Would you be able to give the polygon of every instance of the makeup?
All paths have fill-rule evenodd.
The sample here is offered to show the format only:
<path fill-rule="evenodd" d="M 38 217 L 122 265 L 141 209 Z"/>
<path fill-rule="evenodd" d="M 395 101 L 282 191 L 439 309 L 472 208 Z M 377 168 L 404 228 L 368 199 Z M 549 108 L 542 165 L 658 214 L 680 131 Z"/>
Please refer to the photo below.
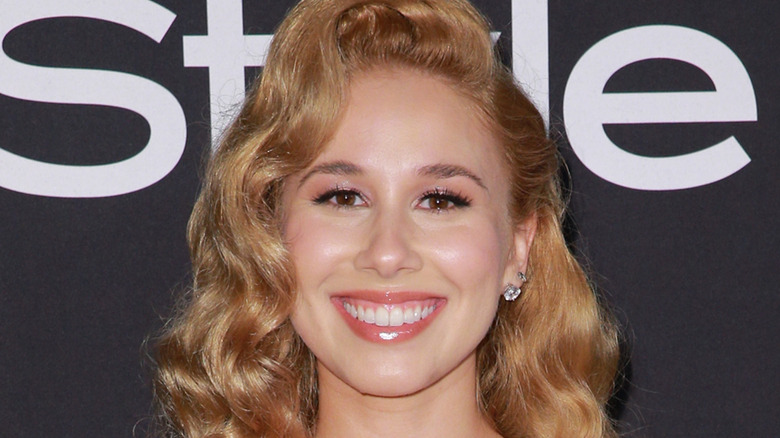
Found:
<path fill-rule="evenodd" d="M 446 299 L 427 293 L 413 292 L 349 291 L 332 296 L 331 300 L 339 313 L 353 332 L 362 338 L 372 342 L 384 343 L 389 342 L 400 342 L 413 338 L 430 325 L 446 304 Z"/>

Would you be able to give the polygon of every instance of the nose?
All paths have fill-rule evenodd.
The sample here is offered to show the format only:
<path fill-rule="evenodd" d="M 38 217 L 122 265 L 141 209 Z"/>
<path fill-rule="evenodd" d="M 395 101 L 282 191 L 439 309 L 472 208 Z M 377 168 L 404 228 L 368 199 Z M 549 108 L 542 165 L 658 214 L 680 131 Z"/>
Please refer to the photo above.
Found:
<path fill-rule="evenodd" d="M 374 271 L 384 278 L 391 278 L 405 271 L 409 272 L 419 270 L 422 266 L 422 259 L 420 255 L 415 249 L 414 241 L 415 237 L 415 228 L 411 218 L 402 212 L 385 210 L 374 212 L 374 220 L 366 224 L 367 229 L 365 234 L 367 238 L 355 258 L 355 265 L 357 269 Z"/>

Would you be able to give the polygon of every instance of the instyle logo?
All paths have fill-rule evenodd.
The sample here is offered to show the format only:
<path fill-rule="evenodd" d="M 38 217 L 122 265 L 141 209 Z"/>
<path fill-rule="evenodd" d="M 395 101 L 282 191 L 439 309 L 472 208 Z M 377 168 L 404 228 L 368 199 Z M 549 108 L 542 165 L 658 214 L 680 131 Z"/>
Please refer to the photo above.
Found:
<path fill-rule="evenodd" d="M 572 69 L 564 94 L 564 123 L 572 148 L 584 165 L 598 176 L 617 185 L 642 190 L 676 190 L 704 185 L 726 178 L 742 168 L 751 161 L 735 137 L 693 153 L 664 157 L 649 157 L 630 153 L 612 142 L 603 131 L 605 124 L 757 121 L 755 93 L 746 68 L 732 50 L 712 36 L 688 27 L 658 25 L 631 28 L 610 35 L 587 50 Z M 0 143 L 0 187 L 32 195 L 73 198 L 107 197 L 125 194 L 151 186 L 166 176 L 178 163 L 186 143 L 186 122 L 182 106 L 168 90 L 145 77 L 113 71 L 36 66 L 17 62 L 0 49 L 0 94 L 23 100 L 64 104 L 103 105 L 126 109 L 142 116 L 150 126 L 150 140 L 136 156 L 113 163 L 89 166 L 67 165 L 38 161 L 9 152 Z M 272 35 L 244 35 L 242 0 L 207 0 L 208 32 L 204 35 L 182 35 L 184 67 L 208 68 L 211 128 L 214 143 L 232 117 L 231 111 L 244 97 L 245 67 L 262 67 Z M 0 44 L 13 29 L 38 20 L 66 17 L 78 17 L 111 22 L 134 30 L 159 43 L 164 38 L 177 15 L 150 0 L 125 0 L 118 2 L 103 0 L 0 0 Z M 549 74 L 548 3 L 543 0 L 512 0 L 513 72 L 548 119 L 549 115 Z M 689 63 L 709 75 L 717 90 L 709 92 L 639 93 L 603 93 L 604 86 L 613 74 L 632 62 L 662 58 Z"/>

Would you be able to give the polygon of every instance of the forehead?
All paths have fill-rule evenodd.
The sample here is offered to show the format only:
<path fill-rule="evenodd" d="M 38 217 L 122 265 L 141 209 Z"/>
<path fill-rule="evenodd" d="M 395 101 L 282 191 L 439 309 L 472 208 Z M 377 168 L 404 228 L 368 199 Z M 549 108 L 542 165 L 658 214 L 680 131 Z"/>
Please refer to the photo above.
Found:
<path fill-rule="evenodd" d="M 455 164 L 465 166 L 485 179 L 503 179 L 505 171 L 500 159 L 501 154 L 498 141 L 483 121 L 481 114 L 474 103 L 443 80 L 431 75 L 407 69 L 375 70 L 357 75 L 351 82 L 343 115 L 332 137 L 315 163 L 337 160 L 353 161 L 364 167 L 381 169 L 386 172 L 408 172 L 430 164 Z"/>

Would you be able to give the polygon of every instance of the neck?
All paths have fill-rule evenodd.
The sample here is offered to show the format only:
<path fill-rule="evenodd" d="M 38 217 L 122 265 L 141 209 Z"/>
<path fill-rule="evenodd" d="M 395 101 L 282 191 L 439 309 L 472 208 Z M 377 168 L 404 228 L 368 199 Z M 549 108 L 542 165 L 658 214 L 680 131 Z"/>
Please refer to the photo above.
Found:
<path fill-rule="evenodd" d="M 453 438 L 462 437 L 499 437 L 479 410 L 476 398 L 476 358 L 473 354 L 454 370 L 432 385 L 413 394 L 399 397 L 381 397 L 360 393 L 318 364 L 319 384 L 319 407 L 316 438 L 343 437 L 370 437 L 374 438 L 408 436 L 443 437 Z"/>

